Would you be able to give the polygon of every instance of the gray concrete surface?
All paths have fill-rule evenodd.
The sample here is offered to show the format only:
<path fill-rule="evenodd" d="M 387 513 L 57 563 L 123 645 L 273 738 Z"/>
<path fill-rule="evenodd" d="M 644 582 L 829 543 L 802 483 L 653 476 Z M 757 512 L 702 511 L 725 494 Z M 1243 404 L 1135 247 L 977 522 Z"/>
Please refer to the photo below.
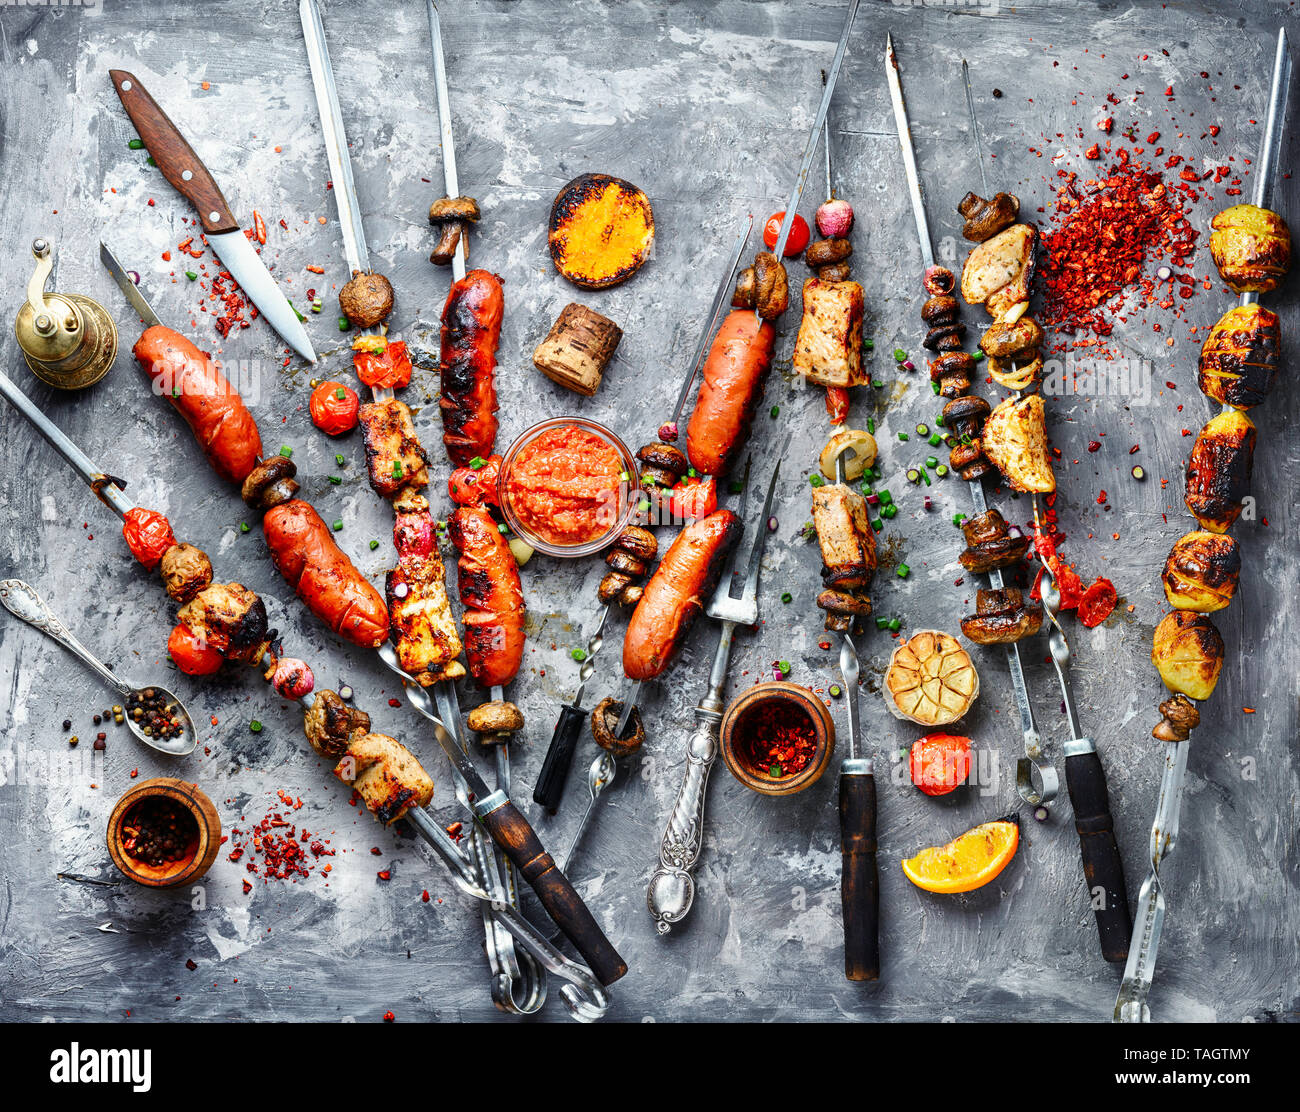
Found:
<path fill-rule="evenodd" d="M 413 839 L 378 829 L 305 746 L 298 715 L 249 674 L 201 684 L 178 674 L 164 656 L 173 613 L 156 580 L 132 562 L 109 515 L 9 407 L 0 408 L 0 574 L 25 578 L 123 675 L 172 683 L 202 724 L 203 749 L 178 767 L 112 731 L 103 763 L 91 763 L 89 715 L 108 701 L 82 666 L 24 625 L 0 620 L 4 783 L 0 790 L 0 1016 L 11 1019 L 377 1019 L 389 1008 L 402 1020 L 492 1019 L 476 914 Z M 390 563 L 390 511 L 368 490 L 357 436 L 336 447 L 310 426 L 307 375 L 261 322 L 221 346 L 180 266 L 159 257 L 187 234 L 188 207 L 127 143 L 132 134 L 106 74 L 115 65 L 137 72 L 201 153 L 245 223 L 257 208 L 272 230 L 265 254 L 300 307 L 308 285 L 323 291 L 328 309 L 308 324 L 328 372 L 346 372 L 331 296 L 346 273 L 295 4 L 106 0 L 94 8 L 0 4 L 0 221 L 7 319 L 19 308 L 34 235 L 57 241 L 56 287 L 99 297 L 123 331 L 117 366 L 95 389 L 64 397 L 28 376 L 7 325 L 0 342 L 5 367 L 84 448 L 214 557 L 218 573 L 262 592 L 291 650 L 313 661 L 322 684 L 346 677 L 376 721 L 428 760 L 446 822 L 458 818 L 445 763 L 379 662 L 325 634 L 283 587 L 238 497 L 208 471 L 182 422 L 147 390 L 129 354 L 137 323 L 96 259 L 100 236 L 137 270 L 161 317 L 249 368 L 267 448 L 290 444 L 325 519 L 344 518 L 340 542 L 376 582 Z M 674 394 L 740 218 L 768 215 L 786 194 L 842 20 L 838 3 L 448 3 L 443 14 L 462 184 L 483 203 L 472 258 L 505 277 L 508 307 L 500 351 L 501 447 L 540 416 L 578 413 L 611 423 L 634 446 L 651 437 Z M 1120 974 L 1100 961 L 1067 800 L 1041 825 L 1027 815 L 1019 857 L 993 885 L 966 897 L 929 896 L 905 880 L 897 861 L 1017 805 L 1011 771 L 1021 743 L 999 653 L 978 651 L 983 693 L 969 722 L 990 782 L 937 801 L 920 796 L 898 763 L 880 798 L 884 979 L 867 987 L 842 980 L 835 776 L 786 801 L 756 797 L 717 769 L 697 906 L 687 927 L 657 939 L 644 892 L 679 776 L 682 741 L 716 635 L 702 622 L 670 677 L 646 692 L 650 741 L 596 819 L 573 876 L 632 970 L 614 991 L 613 1019 L 1107 1019 Z M 895 437 L 938 411 L 924 379 L 895 372 L 891 349 L 919 352 L 918 258 L 881 63 L 886 27 L 898 41 L 936 238 L 959 233 L 954 204 L 977 181 L 958 69 L 969 58 L 995 185 L 1019 192 L 1029 213 L 1050 203 L 1051 152 L 1076 165 L 1110 89 L 1150 93 L 1115 115 L 1168 132 L 1164 86 L 1196 121 L 1172 148 L 1209 162 L 1256 157 L 1277 22 L 1300 29 L 1287 4 L 1026 3 L 976 6 L 863 3 L 833 110 L 841 190 L 858 208 L 854 275 L 864 283 L 881 391 L 857 391 L 852 423 L 875 418 L 887 480 L 903 507 L 881 537 L 888 558 L 872 592 L 879 613 L 951 630 L 974 602 L 950 516 L 969 509 L 965 487 L 937 483 L 930 514 L 902 477 L 918 451 Z M 1170 907 L 1152 1006 L 1158 1020 L 1294 1019 L 1297 1001 L 1295 515 L 1297 391 L 1287 373 L 1257 419 L 1256 519 L 1236 528 L 1245 559 L 1239 600 L 1219 618 L 1229 660 L 1192 746 L 1182 838 L 1166 869 Z M 1152 368 L 1151 404 L 1116 396 L 1051 399 L 1067 556 L 1087 575 L 1108 574 L 1126 603 L 1095 631 L 1070 623 L 1085 724 L 1102 749 L 1132 897 L 1141 880 L 1161 761 L 1149 733 L 1162 687 L 1148 661 L 1151 630 L 1165 607 L 1157 576 L 1170 543 L 1190 525 L 1181 504 L 1181 463 L 1210 407 L 1194 386 L 1198 339 L 1155 312 L 1115 331 L 1115 347 Z M 372 252 L 398 288 L 397 328 L 424 356 L 407 398 L 423 405 L 435 394 L 436 323 L 449 277 L 428 265 L 427 209 L 441 176 L 423 4 L 331 1 L 325 14 Z M 304 800 L 297 821 L 335 840 L 332 875 L 242 891 L 242 867 L 218 858 L 197 911 L 190 897 L 58 880 L 58 872 L 116 881 L 102 838 L 106 817 L 134 772 L 192 776 L 217 803 L 227 826 L 264 814 L 280 788 Z M 794 536 L 809 514 L 807 477 L 826 432 L 820 392 L 798 390 L 774 373 L 753 442 L 756 473 L 767 474 L 784 435 L 794 432 L 762 582 L 763 631 L 738 642 L 731 685 L 739 690 L 788 658 L 794 680 L 822 689 L 835 680 L 834 655 L 818 648 L 817 554 Z M 587 169 L 621 174 L 647 189 L 658 217 L 656 256 L 632 282 L 604 294 L 580 295 L 553 272 L 544 246 L 548 202 L 561 183 Z M 523 573 L 532 620 L 524 670 L 510 690 L 531 723 L 515 761 L 526 803 L 560 702 L 571 695 L 603 565 L 536 558 Z M 621 359 L 596 397 L 581 401 L 539 377 L 528 356 L 563 304 L 581 299 L 623 324 Z M 876 692 L 892 642 L 874 630 L 862 640 L 866 735 L 881 754 L 894 754 L 917 736 L 887 715 Z M 1029 652 L 1029 680 L 1058 769 L 1065 730 L 1044 648 Z M 538 826 L 550 848 L 562 848 L 578 817 L 587 738 L 561 815 Z M 417 417 L 435 462 L 435 506 L 447 506 L 435 405 Z M 1210 325 L 1231 303 L 1219 284 L 1190 303 L 1189 322 Z M 593 682 L 593 698 L 615 689 L 620 618 Z M 1294 280 L 1274 299 L 1295 342 Z M 1127 447 L 1137 441 L 1151 481 L 1133 483 Z M 1222 193 L 1192 210 L 1203 233 Z M 787 365 L 798 313 L 790 313 L 779 353 Z M 1295 182 L 1285 182 L 1277 207 L 1295 215 Z M 1211 121 L 1223 127 L 1218 149 L 1196 136 Z M 69 752 L 64 717 L 84 741 Z M 1195 272 L 1211 272 L 1204 239 Z"/>

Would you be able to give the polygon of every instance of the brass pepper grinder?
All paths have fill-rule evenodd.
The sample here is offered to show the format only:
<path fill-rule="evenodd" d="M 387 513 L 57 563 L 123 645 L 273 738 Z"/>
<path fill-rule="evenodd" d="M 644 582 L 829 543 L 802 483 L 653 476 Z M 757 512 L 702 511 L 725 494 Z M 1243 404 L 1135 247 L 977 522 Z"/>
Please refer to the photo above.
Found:
<path fill-rule="evenodd" d="M 37 264 L 27 286 L 27 299 L 19 311 L 15 323 L 15 335 L 29 367 L 36 376 L 48 385 L 67 390 L 80 389 L 98 382 L 112 367 L 117 352 L 118 338 L 115 323 L 100 303 L 82 295 L 56 292 L 47 294 L 44 288 L 53 267 L 52 241 L 42 237 L 33 241 L 32 252 Z"/>

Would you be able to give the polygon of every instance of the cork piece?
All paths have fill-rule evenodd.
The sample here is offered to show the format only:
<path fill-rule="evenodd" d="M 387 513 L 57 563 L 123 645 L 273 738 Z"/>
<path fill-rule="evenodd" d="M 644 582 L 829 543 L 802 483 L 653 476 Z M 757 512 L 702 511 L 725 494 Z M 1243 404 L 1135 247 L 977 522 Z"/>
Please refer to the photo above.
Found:
<path fill-rule="evenodd" d="M 593 396 L 600 385 L 603 372 L 621 340 L 622 330 L 611 320 L 580 304 L 570 303 L 564 309 L 546 338 L 535 350 L 533 360 L 538 369 L 556 383 L 585 396 Z"/>

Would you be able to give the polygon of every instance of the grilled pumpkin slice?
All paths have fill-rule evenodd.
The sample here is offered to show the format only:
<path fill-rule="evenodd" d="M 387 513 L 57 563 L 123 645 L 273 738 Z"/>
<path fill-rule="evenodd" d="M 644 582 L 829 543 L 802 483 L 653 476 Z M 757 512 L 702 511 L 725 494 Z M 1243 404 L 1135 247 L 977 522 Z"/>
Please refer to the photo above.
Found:
<path fill-rule="evenodd" d="M 561 275 L 580 288 L 594 290 L 615 286 L 629 279 L 649 257 L 654 237 L 654 220 L 650 203 L 644 192 L 627 181 L 604 174 L 582 174 L 563 187 L 554 200 L 549 221 L 548 240 L 553 263 Z"/>

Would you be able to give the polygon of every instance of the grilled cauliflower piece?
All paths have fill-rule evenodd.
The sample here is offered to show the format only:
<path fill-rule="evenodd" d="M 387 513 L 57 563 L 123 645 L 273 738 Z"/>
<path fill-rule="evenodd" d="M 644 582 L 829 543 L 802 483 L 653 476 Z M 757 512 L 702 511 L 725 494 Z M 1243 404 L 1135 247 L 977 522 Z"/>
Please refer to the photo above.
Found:
<path fill-rule="evenodd" d="M 970 656 L 951 635 L 937 631 L 920 631 L 897 648 L 892 655 L 885 679 L 885 699 L 887 707 L 894 715 L 928 727 L 949 724 L 958 720 L 968 711 L 979 692 L 979 678 Z"/>
<path fill-rule="evenodd" d="M 1176 609 L 1163 618 L 1154 631 L 1151 659 L 1169 690 L 1198 701 L 1208 699 L 1214 690 L 1224 661 L 1224 645 L 1220 634 L 1210 619 L 1204 615 Z"/>
<path fill-rule="evenodd" d="M 973 305 L 984 303 L 989 314 L 997 319 L 1017 303 L 1028 300 L 1030 280 L 1034 270 L 1034 255 L 1037 239 L 1037 230 L 1028 224 L 1014 224 L 973 249 L 964 264 L 961 279 L 961 293 L 967 303 Z"/>
<path fill-rule="evenodd" d="M 793 355 L 793 371 L 820 385 L 846 388 L 861 385 L 868 380 L 862 365 L 861 352 L 864 299 L 862 286 L 854 281 L 831 282 L 810 277 L 803 284 L 803 314 Z"/>
<path fill-rule="evenodd" d="M 1177 609 L 1208 613 L 1222 609 L 1229 605 L 1235 593 L 1240 573 L 1241 561 L 1237 543 L 1229 536 L 1206 531 L 1193 531 L 1178 540 L 1170 551 L 1162 575 L 1162 581 L 1167 600 Z"/>
<path fill-rule="evenodd" d="M 1253 422 L 1241 411 L 1229 410 L 1211 419 L 1199 433 L 1187 464 L 1185 504 L 1204 530 L 1224 534 L 1244 509 L 1243 500 L 1249 491 L 1257 432 Z"/>
<path fill-rule="evenodd" d="M 1039 395 L 1007 398 L 990 413 L 981 432 L 980 443 L 983 452 L 999 469 L 1015 489 L 1022 491 L 1051 493 L 1056 486 L 1046 442 L 1044 403 Z"/>
<path fill-rule="evenodd" d="M 412 807 L 424 807 L 433 799 L 434 783 L 414 756 L 391 736 L 374 733 L 354 736 L 333 772 L 342 781 L 351 785 L 379 821 L 389 825 L 398 820 Z"/>

